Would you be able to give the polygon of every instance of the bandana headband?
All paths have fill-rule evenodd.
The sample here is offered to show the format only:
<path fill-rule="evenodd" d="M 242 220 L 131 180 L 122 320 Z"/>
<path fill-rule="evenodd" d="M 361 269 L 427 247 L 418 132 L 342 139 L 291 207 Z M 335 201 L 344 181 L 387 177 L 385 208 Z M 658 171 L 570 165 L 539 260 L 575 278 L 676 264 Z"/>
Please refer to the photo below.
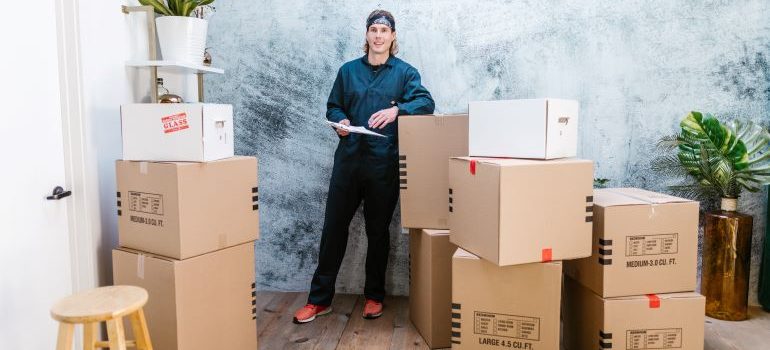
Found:
<path fill-rule="evenodd" d="M 389 20 L 387 16 L 383 15 L 382 15 L 372 18 L 367 21 L 367 29 L 371 26 L 375 24 L 378 24 L 385 25 L 391 28 L 391 30 L 395 30 L 395 26 L 394 21 Z"/>

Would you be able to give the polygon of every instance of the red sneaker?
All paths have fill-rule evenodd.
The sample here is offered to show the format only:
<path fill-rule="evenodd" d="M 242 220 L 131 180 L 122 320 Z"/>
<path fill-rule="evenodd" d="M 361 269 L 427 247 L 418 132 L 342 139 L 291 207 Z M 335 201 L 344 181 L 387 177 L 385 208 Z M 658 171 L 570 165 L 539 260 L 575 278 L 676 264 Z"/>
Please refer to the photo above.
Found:
<path fill-rule="evenodd" d="M 375 319 L 379 317 L 383 314 L 383 304 L 379 302 L 369 299 L 367 299 L 364 306 L 363 311 L 363 319 Z"/>
<path fill-rule="evenodd" d="M 314 320 L 318 316 L 322 316 L 327 314 L 331 312 L 332 310 L 331 306 L 322 306 L 310 304 L 306 304 L 305 306 L 295 312 L 293 320 L 294 324 L 301 324 L 310 322 Z"/>

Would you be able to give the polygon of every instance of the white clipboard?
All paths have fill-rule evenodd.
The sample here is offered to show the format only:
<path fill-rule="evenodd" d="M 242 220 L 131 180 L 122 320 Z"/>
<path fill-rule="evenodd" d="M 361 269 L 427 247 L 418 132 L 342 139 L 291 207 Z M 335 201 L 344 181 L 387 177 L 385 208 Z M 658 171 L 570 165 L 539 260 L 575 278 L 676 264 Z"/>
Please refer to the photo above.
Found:
<path fill-rule="evenodd" d="M 355 133 L 375 136 L 380 137 L 387 138 L 387 136 L 371 131 L 363 127 L 359 126 L 350 126 L 334 122 L 328 121 L 327 119 L 326 123 L 340 129 L 350 132 Z"/>

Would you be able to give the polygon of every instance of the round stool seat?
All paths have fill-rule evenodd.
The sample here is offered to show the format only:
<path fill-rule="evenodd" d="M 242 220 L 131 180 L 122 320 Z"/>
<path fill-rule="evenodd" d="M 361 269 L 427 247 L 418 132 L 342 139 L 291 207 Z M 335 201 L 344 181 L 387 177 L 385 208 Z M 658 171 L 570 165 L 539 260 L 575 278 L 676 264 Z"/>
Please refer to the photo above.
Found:
<path fill-rule="evenodd" d="M 146 289 L 134 286 L 107 286 L 94 289 L 86 290 L 60 300 L 51 308 L 51 315 L 55 320 L 66 323 L 87 323 L 105 321 L 131 314 L 144 306 L 149 298 Z"/>

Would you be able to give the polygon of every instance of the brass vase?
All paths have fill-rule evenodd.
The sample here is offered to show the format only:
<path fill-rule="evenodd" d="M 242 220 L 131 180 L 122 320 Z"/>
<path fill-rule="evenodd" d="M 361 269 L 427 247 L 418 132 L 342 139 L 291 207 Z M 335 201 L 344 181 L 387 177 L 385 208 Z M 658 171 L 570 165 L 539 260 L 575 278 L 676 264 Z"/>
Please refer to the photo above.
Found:
<path fill-rule="evenodd" d="M 705 214 L 701 292 L 706 298 L 706 315 L 716 319 L 732 321 L 744 320 L 748 318 L 748 299 L 751 245 L 753 222 L 752 216 L 736 212 L 737 200 L 730 198 L 722 198 L 721 210 Z"/>

